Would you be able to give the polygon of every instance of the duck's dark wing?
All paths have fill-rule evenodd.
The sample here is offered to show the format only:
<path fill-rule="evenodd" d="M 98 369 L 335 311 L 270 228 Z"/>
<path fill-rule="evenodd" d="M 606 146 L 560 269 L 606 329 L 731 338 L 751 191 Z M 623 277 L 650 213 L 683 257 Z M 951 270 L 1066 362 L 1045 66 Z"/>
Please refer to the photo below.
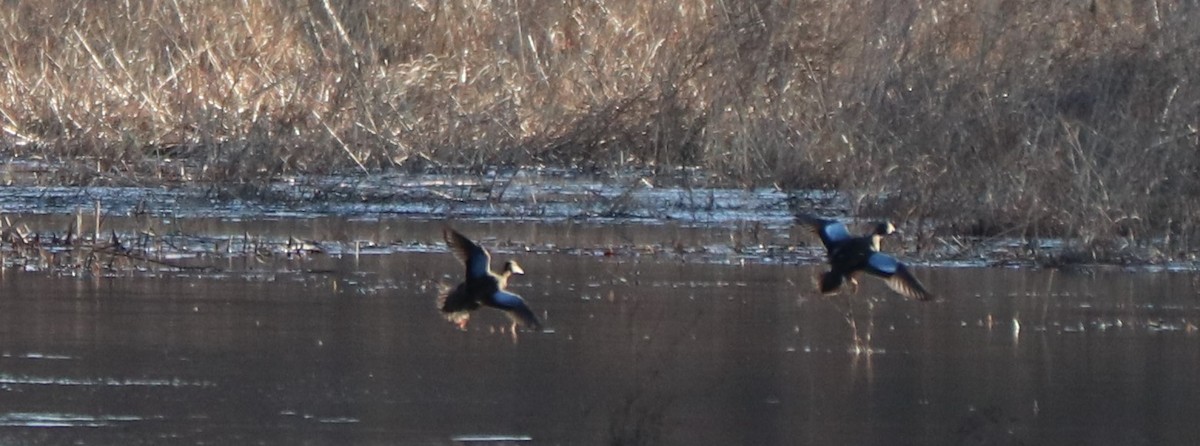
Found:
<path fill-rule="evenodd" d="M 805 214 L 800 214 L 795 217 L 797 222 L 808 227 L 812 231 L 818 235 L 827 249 L 836 244 L 853 238 L 844 224 L 839 221 L 821 218 Z"/>
<path fill-rule="evenodd" d="M 466 275 L 467 279 L 483 277 L 489 275 L 490 265 L 490 255 L 486 250 L 473 242 L 469 239 L 453 229 L 446 227 L 443 231 L 444 239 L 451 251 L 459 259 L 466 265 Z"/>
<path fill-rule="evenodd" d="M 521 297 L 515 294 L 501 290 L 497 290 L 493 296 L 493 301 L 496 307 L 505 311 L 510 318 L 521 323 L 528 328 L 535 330 L 540 329 L 540 323 Z"/>
<path fill-rule="evenodd" d="M 917 300 L 929 300 L 933 297 L 907 268 L 904 264 L 889 255 L 875 252 L 868 259 L 866 271 L 883 279 L 889 288 L 906 297 Z"/>
<path fill-rule="evenodd" d="M 469 297 L 467 293 L 463 292 L 458 288 L 454 288 L 443 285 L 438 295 L 436 302 L 437 308 L 448 321 L 464 326 L 469 318 L 471 311 L 479 308 L 479 303 Z"/>
<path fill-rule="evenodd" d="M 479 304 L 469 293 L 465 292 L 461 286 L 452 288 L 448 286 L 443 286 L 438 295 L 436 303 L 438 309 L 446 313 L 462 311 L 470 311 L 478 308 Z"/>

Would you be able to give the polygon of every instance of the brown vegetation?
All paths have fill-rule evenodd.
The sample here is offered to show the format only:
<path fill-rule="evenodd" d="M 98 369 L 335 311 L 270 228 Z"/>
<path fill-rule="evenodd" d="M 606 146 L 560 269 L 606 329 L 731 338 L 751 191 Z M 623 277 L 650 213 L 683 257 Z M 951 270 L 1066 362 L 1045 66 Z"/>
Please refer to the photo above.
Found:
<path fill-rule="evenodd" d="M 429 162 L 468 166 L 552 164 L 580 168 L 703 167 L 734 183 L 841 189 L 857 197 L 858 212 L 894 215 L 915 223 L 928 235 L 942 230 L 982 235 L 1067 236 L 1093 256 L 1131 244 L 1154 247 L 1168 257 L 1193 250 L 1200 226 L 1200 93 L 1194 67 L 1200 56 L 1200 8 L 1189 2 L 1106 0 L 1079 2 L 997 0 L 992 2 L 774 1 L 749 2 L 608 0 L 457 2 L 173 0 L 44 2 L 16 0 L 0 10 L 0 150 L 11 156 L 86 166 L 93 177 L 181 177 L 199 181 L 261 181 L 281 174 L 383 169 Z M 185 168 L 164 168 L 166 158 L 187 160 Z"/>

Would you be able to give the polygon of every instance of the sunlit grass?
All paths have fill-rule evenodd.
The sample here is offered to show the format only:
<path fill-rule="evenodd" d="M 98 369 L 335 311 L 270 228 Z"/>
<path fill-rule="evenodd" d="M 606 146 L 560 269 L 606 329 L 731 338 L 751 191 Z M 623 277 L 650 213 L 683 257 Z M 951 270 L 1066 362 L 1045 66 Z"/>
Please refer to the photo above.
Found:
<path fill-rule="evenodd" d="M 1192 249 L 1200 220 L 1200 159 L 1195 156 L 1200 97 L 1194 72 L 1199 34 L 1196 8 L 1160 2 L 927 2 L 918 7 L 878 1 L 652 2 L 609 0 L 559 2 L 289 2 L 236 0 L 9 2 L 0 14 L 0 150 L 13 157 L 42 159 L 77 168 L 63 181 L 147 181 L 257 182 L 287 174 L 435 166 L 552 165 L 590 169 L 703 167 L 731 184 L 837 188 L 855 196 L 856 213 L 898 216 L 929 236 L 939 231 L 982 235 L 1065 236 L 1080 241 L 1080 253 L 1100 255 L 1127 245 L 1153 245 L 1169 258 Z"/>

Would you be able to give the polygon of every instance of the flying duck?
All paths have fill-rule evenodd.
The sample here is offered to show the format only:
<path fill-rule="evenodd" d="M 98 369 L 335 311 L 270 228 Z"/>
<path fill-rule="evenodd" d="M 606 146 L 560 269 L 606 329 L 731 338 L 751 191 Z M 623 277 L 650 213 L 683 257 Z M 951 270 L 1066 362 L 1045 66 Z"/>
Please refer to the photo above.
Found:
<path fill-rule="evenodd" d="M 443 230 L 443 237 L 451 252 L 466 265 L 465 280 L 454 288 L 445 287 L 439 294 L 437 302 L 439 309 L 448 320 L 465 330 L 471 312 L 482 305 L 499 309 L 505 312 L 513 322 L 512 327 L 514 335 L 518 322 L 533 330 L 540 330 L 540 323 L 521 297 L 506 290 L 507 281 L 510 276 L 525 274 L 520 266 L 513 260 L 505 262 L 500 273 L 495 273 L 490 270 L 490 255 L 488 251 L 453 229 L 446 226 Z"/>
<path fill-rule="evenodd" d="M 859 272 L 865 271 L 884 280 L 888 287 L 906 297 L 917 300 L 930 300 L 933 296 L 911 273 L 905 265 L 889 255 L 879 252 L 881 239 L 896 232 L 895 226 L 888 222 L 879 223 L 873 232 L 867 235 L 856 237 L 852 236 L 845 225 L 838 221 L 802 214 L 797 216 L 797 221 L 808 227 L 819 236 L 827 252 L 831 270 L 821 275 L 820 288 L 822 293 L 830 293 L 836 291 L 843 283 L 848 281 L 857 293 L 858 284 L 856 277 Z"/>

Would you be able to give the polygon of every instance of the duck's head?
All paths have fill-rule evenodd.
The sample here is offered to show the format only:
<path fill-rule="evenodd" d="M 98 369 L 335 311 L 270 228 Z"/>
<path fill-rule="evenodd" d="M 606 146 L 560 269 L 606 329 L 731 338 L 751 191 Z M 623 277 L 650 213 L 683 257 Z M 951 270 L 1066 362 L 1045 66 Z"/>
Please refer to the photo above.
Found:
<path fill-rule="evenodd" d="M 877 251 L 880 249 L 881 242 L 884 237 L 897 233 L 897 230 L 891 222 L 881 222 L 876 227 L 871 236 L 871 240 L 872 248 Z"/>
<path fill-rule="evenodd" d="M 506 277 L 510 275 L 523 275 L 524 273 L 523 269 L 519 265 L 516 261 L 510 260 L 505 262 L 501 271 L 501 274 Z"/>
<path fill-rule="evenodd" d="M 891 235 L 896 233 L 897 231 L 896 227 L 890 222 L 882 222 L 877 225 L 873 235 L 882 236 L 886 236 Z"/>

